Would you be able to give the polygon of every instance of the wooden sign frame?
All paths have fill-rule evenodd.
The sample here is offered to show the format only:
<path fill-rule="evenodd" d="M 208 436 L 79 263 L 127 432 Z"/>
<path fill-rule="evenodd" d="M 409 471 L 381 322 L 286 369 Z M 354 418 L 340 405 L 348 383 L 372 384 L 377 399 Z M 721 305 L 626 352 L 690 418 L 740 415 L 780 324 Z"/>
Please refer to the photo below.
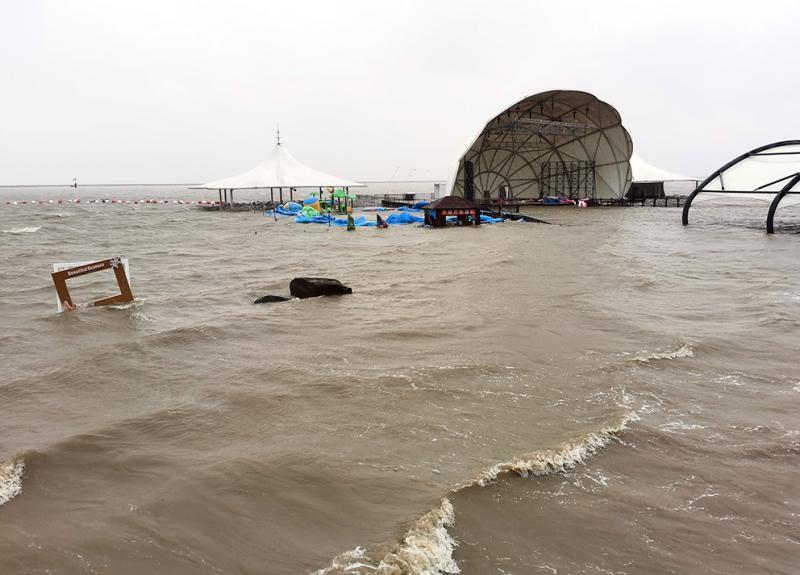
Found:
<path fill-rule="evenodd" d="M 130 302 L 134 300 L 128 277 L 128 260 L 115 257 L 104 260 L 89 262 L 57 263 L 53 265 L 52 277 L 57 294 L 57 300 L 58 312 L 74 310 L 76 306 L 73 301 L 66 283 L 69 279 L 109 269 L 113 270 L 120 290 L 119 294 L 94 301 L 92 306 L 103 306 Z"/>

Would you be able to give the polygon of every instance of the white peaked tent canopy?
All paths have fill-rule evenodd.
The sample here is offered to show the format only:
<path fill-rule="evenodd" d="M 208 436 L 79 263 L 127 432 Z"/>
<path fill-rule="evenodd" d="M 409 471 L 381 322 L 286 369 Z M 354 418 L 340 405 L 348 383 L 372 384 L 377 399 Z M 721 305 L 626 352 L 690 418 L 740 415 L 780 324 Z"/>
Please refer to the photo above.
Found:
<path fill-rule="evenodd" d="M 508 107 L 481 125 L 481 130 L 469 141 L 447 186 L 451 194 L 477 200 L 510 199 L 521 200 L 553 196 L 604 198 L 622 198 L 631 183 L 629 159 L 632 152 L 631 137 L 622 125 L 619 113 L 610 105 L 587 92 L 567 90 L 552 90 L 527 97 Z"/>
<path fill-rule="evenodd" d="M 690 177 L 670 172 L 654 166 L 646 162 L 634 152 L 630 158 L 630 162 L 632 173 L 632 182 L 659 182 L 682 181 L 699 181 L 699 178 Z"/>
<path fill-rule="evenodd" d="M 294 158 L 282 144 L 278 143 L 274 148 L 271 155 L 253 169 L 237 175 L 196 186 L 190 188 L 197 189 L 237 190 L 246 189 L 283 189 L 334 187 L 364 187 L 364 184 L 348 180 L 320 172 L 309 167 Z"/>

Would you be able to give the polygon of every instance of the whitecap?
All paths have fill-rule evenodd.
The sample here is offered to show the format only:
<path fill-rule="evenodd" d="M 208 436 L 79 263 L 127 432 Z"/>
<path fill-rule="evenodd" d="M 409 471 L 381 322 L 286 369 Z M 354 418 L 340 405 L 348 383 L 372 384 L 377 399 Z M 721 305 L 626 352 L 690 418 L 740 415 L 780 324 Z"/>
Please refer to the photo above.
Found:
<path fill-rule="evenodd" d="M 638 420 L 638 415 L 634 413 L 629 413 L 617 424 L 586 435 L 578 441 L 565 443 L 557 448 L 537 451 L 526 456 L 513 459 L 509 461 L 496 464 L 479 475 L 470 485 L 475 485 L 483 487 L 495 481 L 499 475 L 509 473 L 515 473 L 523 477 L 548 475 L 574 469 L 577 465 L 582 463 L 589 457 L 610 443 L 621 431 L 625 430 L 630 422 Z"/>
<path fill-rule="evenodd" d="M 421 517 L 406 534 L 399 549 L 386 555 L 379 563 L 376 572 L 385 575 L 394 575 L 402 573 L 425 574 L 458 574 L 460 570 L 452 555 L 458 544 L 446 529 L 454 524 L 454 510 L 450 501 L 444 497 L 439 508 L 433 510 Z"/>
<path fill-rule="evenodd" d="M 667 432 L 674 432 L 698 430 L 707 428 L 708 427 L 703 425 L 697 424 L 692 424 L 686 423 L 680 420 L 673 420 L 675 421 L 670 421 L 659 426 L 659 430 Z"/>
<path fill-rule="evenodd" d="M 422 516 L 406 533 L 400 545 L 376 563 L 368 558 L 364 549 L 359 547 L 338 555 L 327 568 L 316 571 L 313 575 L 327 575 L 353 573 L 374 573 L 382 575 L 419 574 L 458 574 L 460 570 L 452 555 L 458 545 L 446 529 L 454 524 L 454 511 L 450 500 L 443 498 L 439 507 Z"/>
<path fill-rule="evenodd" d="M 24 462 L 21 458 L 14 461 L 8 462 L 0 462 L 0 507 L 18 495 L 22 490 L 22 478 L 24 470 Z"/>
<path fill-rule="evenodd" d="M 683 358 L 694 358 L 694 351 L 691 345 L 687 344 L 684 344 L 676 350 L 668 351 L 645 352 L 633 358 L 633 360 L 643 363 L 650 363 L 651 361 L 662 360 L 667 360 Z"/>
<path fill-rule="evenodd" d="M 327 568 L 321 569 L 313 573 L 313 575 L 327 575 L 337 573 L 342 573 L 355 572 L 359 569 L 362 573 L 364 569 L 371 571 L 376 571 L 376 566 L 368 562 L 367 563 L 365 550 L 361 547 L 356 547 L 355 549 L 342 553 L 336 557 Z"/>
<path fill-rule="evenodd" d="M 28 233 L 35 233 L 39 231 L 42 226 L 29 226 L 31 227 L 26 227 L 6 229 L 2 230 L 3 233 L 13 234 L 16 235 Z"/>

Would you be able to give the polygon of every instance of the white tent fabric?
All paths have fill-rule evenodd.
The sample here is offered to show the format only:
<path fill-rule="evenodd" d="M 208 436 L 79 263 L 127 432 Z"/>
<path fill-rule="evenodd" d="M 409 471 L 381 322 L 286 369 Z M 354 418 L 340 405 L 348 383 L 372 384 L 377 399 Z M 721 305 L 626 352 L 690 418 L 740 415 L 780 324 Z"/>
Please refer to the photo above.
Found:
<path fill-rule="evenodd" d="M 632 171 L 632 182 L 659 182 L 682 181 L 687 181 L 700 182 L 699 178 L 685 176 L 664 170 L 654 166 L 645 161 L 634 152 L 630 159 L 630 163 Z"/>
<path fill-rule="evenodd" d="M 269 157 L 256 167 L 246 172 L 219 180 L 190 187 L 194 189 L 228 189 L 233 190 L 267 188 L 306 188 L 331 187 L 364 187 L 364 184 L 329 175 L 315 170 L 296 160 L 286 149 L 285 145 L 277 144 Z"/>
<path fill-rule="evenodd" d="M 474 170 L 473 181 L 475 198 L 499 198 L 501 189 L 507 189 L 511 199 L 528 199 L 564 193 L 556 182 L 586 182 L 587 166 L 592 165 L 596 198 L 621 198 L 627 190 L 631 180 L 629 160 L 632 152 L 632 144 L 629 134 L 622 125 L 619 113 L 611 106 L 585 91 L 554 90 L 530 96 L 508 107 L 488 121 L 468 144 L 460 158 L 448 185 L 449 194 L 463 196 L 465 163 L 471 162 Z M 570 190 L 570 194 L 582 194 L 584 190 Z"/>

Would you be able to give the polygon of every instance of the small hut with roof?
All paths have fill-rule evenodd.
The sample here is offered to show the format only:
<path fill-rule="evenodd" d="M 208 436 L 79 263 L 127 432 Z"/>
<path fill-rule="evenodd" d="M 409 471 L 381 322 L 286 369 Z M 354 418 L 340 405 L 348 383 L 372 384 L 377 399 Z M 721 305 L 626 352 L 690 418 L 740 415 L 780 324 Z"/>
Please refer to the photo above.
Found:
<path fill-rule="evenodd" d="M 480 225 L 480 209 L 475 203 L 471 201 L 458 196 L 446 196 L 423 206 L 425 215 L 425 223 L 433 227 L 443 227 L 447 225 L 447 216 L 455 216 L 458 225 Z"/>

